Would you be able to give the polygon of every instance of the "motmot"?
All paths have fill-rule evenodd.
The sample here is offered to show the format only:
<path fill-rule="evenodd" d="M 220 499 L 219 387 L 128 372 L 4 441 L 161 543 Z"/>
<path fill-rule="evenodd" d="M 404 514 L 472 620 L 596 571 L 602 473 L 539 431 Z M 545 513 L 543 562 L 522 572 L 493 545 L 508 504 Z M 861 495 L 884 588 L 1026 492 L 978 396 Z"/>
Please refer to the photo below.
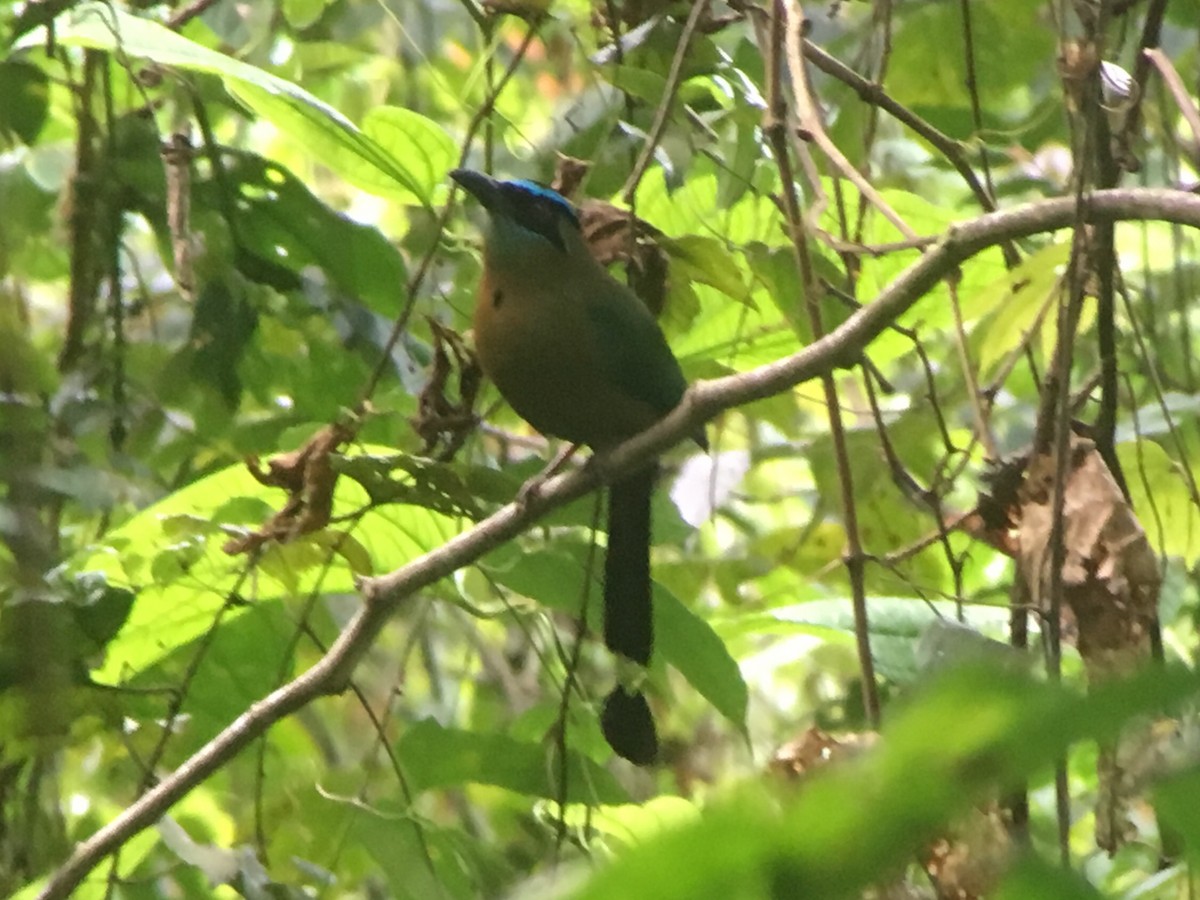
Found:
<path fill-rule="evenodd" d="M 627 287 L 608 273 L 587 248 L 576 209 L 559 193 L 528 180 L 500 181 L 479 172 L 460 168 L 449 173 L 489 214 L 484 236 L 483 268 L 473 320 L 475 347 L 480 366 L 515 412 L 540 432 L 601 453 L 653 425 L 678 405 L 688 386 L 679 364 L 649 308 Z M 604 635 L 607 648 L 645 667 L 650 662 L 653 640 L 650 570 L 651 496 L 658 465 L 653 463 L 609 486 L 604 584 Z M 618 684 L 606 699 L 600 720 L 606 739 L 618 754 L 642 766 L 657 757 L 657 737 L 650 709 L 642 693 Z M 702 431 L 695 440 L 706 448 Z"/>

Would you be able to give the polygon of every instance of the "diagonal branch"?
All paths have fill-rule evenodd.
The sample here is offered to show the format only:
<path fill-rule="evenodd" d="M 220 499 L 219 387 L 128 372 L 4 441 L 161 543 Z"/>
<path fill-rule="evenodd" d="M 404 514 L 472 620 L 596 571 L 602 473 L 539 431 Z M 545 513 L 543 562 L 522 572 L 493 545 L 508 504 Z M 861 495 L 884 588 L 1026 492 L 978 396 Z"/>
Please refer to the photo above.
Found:
<path fill-rule="evenodd" d="M 324 656 L 307 671 L 254 704 L 176 770 L 76 848 L 70 858 L 49 878 L 40 900 L 61 900 L 71 895 L 94 868 L 139 832 L 151 826 L 175 804 L 274 724 L 319 697 L 344 690 L 355 667 L 396 610 L 417 591 L 473 562 L 490 550 L 520 534 L 544 514 L 598 487 L 602 473 L 611 479 L 632 471 L 669 447 L 690 438 L 698 426 L 724 410 L 787 391 L 812 378 L 855 364 L 868 344 L 936 284 L 967 259 L 996 244 L 1072 226 L 1080 214 L 1085 224 L 1131 220 L 1158 220 L 1200 228 L 1200 197 L 1187 192 L 1159 189 L 1121 189 L 1074 197 L 1053 199 L 979 217 L 956 226 L 867 306 L 855 313 L 838 328 L 797 353 L 747 372 L 694 385 L 678 409 L 653 427 L 613 450 L 601 467 L 593 466 L 551 479 L 525 506 L 512 504 L 428 554 L 388 574 L 360 582 L 365 603 Z"/>

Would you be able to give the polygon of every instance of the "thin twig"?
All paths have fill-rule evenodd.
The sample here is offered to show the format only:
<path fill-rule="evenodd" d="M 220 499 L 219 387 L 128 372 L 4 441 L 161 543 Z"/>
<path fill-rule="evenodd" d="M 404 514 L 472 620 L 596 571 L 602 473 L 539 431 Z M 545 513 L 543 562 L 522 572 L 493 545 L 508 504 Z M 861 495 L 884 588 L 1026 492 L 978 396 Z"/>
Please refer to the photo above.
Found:
<path fill-rule="evenodd" d="M 790 15 L 795 20 L 788 30 L 796 32 L 796 39 L 786 42 L 788 67 L 791 77 L 799 128 L 809 135 L 842 175 L 852 182 L 862 195 L 888 219 L 907 240 L 917 239 L 917 235 L 864 176 L 849 162 L 826 132 L 819 113 L 814 106 L 804 64 L 804 46 L 800 33 L 803 22 L 803 14 L 797 3 L 793 3 Z"/>
<path fill-rule="evenodd" d="M 177 31 L 194 18 L 202 14 L 219 0 L 194 0 L 172 14 L 165 23 L 167 28 Z"/>
<path fill-rule="evenodd" d="M 781 87 L 780 53 L 785 53 L 792 69 L 794 97 L 801 123 L 805 125 L 805 108 L 816 127 L 820 128 L 803 75 L 804 64 L 800 49 L 804 14 L 798 2 L 785 10 L 785 0 L 777 0 L 773 7 L 768 75 L 768 115 L 772 126 L 764 129 L 772 145 L 783 188 L 783 199 L 806 300 L 805 304 L 814 338 L 821 339 L 825 334 L 820 308 L 821 286 L 815 277 L 805 233 L 805 220 L 799 209 L 783 125 L 785 121 Z M 863 702 L 868 723 L 875 729 L 880 727 L 881 713 L 871 645 L 864 576 L 865 559 L 860 535 L 854 485 L 836 383 L 831 371 L 821 376 L 837 471 L 846 544 L 845 563 L 850 583 Z M 914 238 L 915 233 L 906 233 L 905 237 Z M 867 183 L 855 169 L 860 181 Z"/>
<path fill-rule="evenodd" d="M 962 19 L 966 73 L 965 83 L 968 90 L 974 127 L 977 139 L 981 140 L 980 153 L 980 164 L 984 174 L 987 195 L 991 198 L 995 196 L 995 191 L 988 162 L 986 146 L 983 145 L 981 136 L 983 129 L 982 109 L 978 92 L 978 84 L 970 6 L 968 0 L 960 0 L 960 8 Z"/>
<path fill-rule="evenodd" d="M 1139 52 L 1135 55 L 1134 70 L 1134 80 L 1136 85 L 1132 108 L 1127 113 L 1120 139 L 1121 147 L 1132 148 L 1142 123 L 1141 107 L 1147 92 L 1151 61 L 1144 51 L 1159 47 L 1161 30 L 1167 4 L 1167 0 L 1150 0 L 1139 41 Z M 1114 8 L 1111 13 L 1115 16 L 1123 14 Z"/>
<path fill-rule="evenodd" d="M 681 82 L 683 67 L 692 38 L 702 17 L 708 9 L 711 0 L 701 0 L 693 5 L 678 42 L 668 74 L 665 89 L 643 147 L 622 190 L 622 197 L 627 205 L 631 205 L 638 186 L 646 171 L 661 140 Z"/>
<path fill-rule="evenodd" d="M 385 372 L 391 367 L 392 352 L 400 337 L 404 333 L 416 303 L 417 294 L 440 248 L 436 241 L 431 244 L 405 288 L 405 302 L 380 353 L 380 357 L 363 390 L 358 406 L 359 411 L 363 410 Z M 542 20 L 538 19 L 531 24 L 508 66 L 489 95 L 468 124 L 464 137 L 458 165 L 465 164 L 471 145 L 478 130 L 491 115 L 497 98 L 517 70 L 539 30 Z M 453 198 L 444 205 L 435 224 L 435 232 L 441 235 L 455 208 Z"/>
<path fill-rule="evenodd" d="M 1157 48 L 1145 49 L 1144 54 L 1157 69 L 1173 98 L 1181 114 L 1191 130 L 1194 143 L 1200 144 L 1200 112 L 1174 66 L 1162 51 Z"/>
<path fill-rule="evenodd" d="M 863 101 L 884 111 L 932 145 L 960 175 L 983 209 L 989 212 L 996 209 L 993 199 L 978 179 L 963 152 L 963 145 L 941 131 L 888 94 L 880 84 L 868 80 L 806 37 L 803 43 L 804 55 L 816 68 L 853 89 Z"/>
<path fill-rule="evenodd" d="M 593 537 L 589 543 L 579 613 L 577 617 L 578 627 L 566 664 L 555 734 L 558 754 L 558 814 L 555 839 L 555 854 L 557 858 L 561 852 L 567 834 L 566 809 L 569 794 L 569 775 L 567 735 L 570 697 L 575 688 L 576 678 L 580 664 L 587 626 L 588 612 L 593 589 L 592 575 L 597 555 L 596 535 L 600 529 L 603 506 L 601 494 L 597 493 L 592 515 L 591 529 Z"/>
<path fill-rule="evenodd" d="M 1137 311 L 1126 290 L 1122 287 L 1121 296 L 1139 357 L 1153 394 L 1176 452 L 1176 465 L 1188 490 L 1189 498 L 1193 506 L 1200 507 L 1200 490 L 1191 462 L 1193 456 L 1167 400 L 1166 390 L 1138 319 Z M 1135 412 L 1137 404 L 1131 404 Z"/>

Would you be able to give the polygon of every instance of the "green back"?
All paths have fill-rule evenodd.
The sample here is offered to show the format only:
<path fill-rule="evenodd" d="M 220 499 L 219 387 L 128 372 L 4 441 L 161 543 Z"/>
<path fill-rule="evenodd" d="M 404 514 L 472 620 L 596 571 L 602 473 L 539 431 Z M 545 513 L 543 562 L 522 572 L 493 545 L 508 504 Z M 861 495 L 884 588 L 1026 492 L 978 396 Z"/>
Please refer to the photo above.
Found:
<path fill-rule="evenodd" d="M 677 361 L 652 315 L 642 302 L 625 286 L 607 275 L 585 299 L 589 316 L 596 327 L 606 378 L 631 396 L 648 404 L 664 416 L 679 403 L 687 387 L 687 383 Z"/>

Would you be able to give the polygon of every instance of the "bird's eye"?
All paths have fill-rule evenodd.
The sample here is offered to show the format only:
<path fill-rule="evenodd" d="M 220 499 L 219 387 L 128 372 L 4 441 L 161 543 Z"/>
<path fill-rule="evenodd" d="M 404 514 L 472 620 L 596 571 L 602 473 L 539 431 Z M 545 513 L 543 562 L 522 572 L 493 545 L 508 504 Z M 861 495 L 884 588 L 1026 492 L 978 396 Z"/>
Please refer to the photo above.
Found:
<path fill-rule="evenodd" d="M 559 223 L 568 207 L 561 201 L 519 189 L 508 192 L 508 199 L 511 218 L 524 229 L 536 233 L 561 250 L 564 249 L 559 228 Z"/>

